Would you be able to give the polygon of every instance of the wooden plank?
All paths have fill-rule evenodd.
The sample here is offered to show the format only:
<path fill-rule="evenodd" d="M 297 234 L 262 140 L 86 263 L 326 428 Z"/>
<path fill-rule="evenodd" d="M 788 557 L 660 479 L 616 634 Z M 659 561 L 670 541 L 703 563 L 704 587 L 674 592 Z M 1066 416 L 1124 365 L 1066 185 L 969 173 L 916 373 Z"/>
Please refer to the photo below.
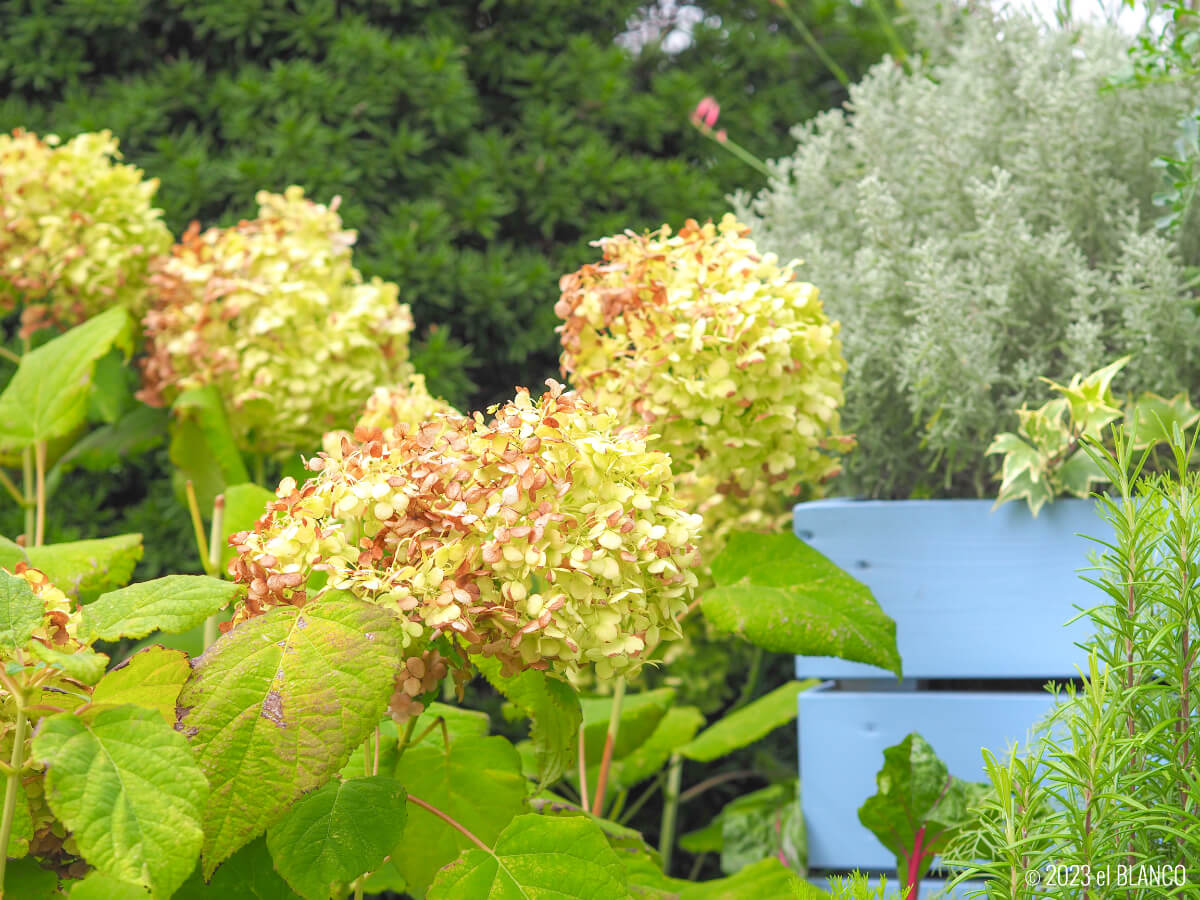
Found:
<path fill-rule="evenodd" d="M 883 750 L 900 742 L 909 732 L 919 732 L 932 746 L 954 776 L 975 781 L 985 780 L 981 750 L 984 746 L 1001 755 L 1012 742 L 1024 744 L 1033 725 L 1051 709 L 1052 697 L 1044 693 L 956 692 L 868 692 L 836 691 L 824 686 L 799 694 L 799 739 L 802 800 L 808 835 L 809 866 L 816 869 L 889 871 L 895 868 L 894 858 L 858 820 L 857 810 L 876 790 L 875 776 L 883 763 Z"/>
<path fill-rule="evenodd" d="M 803 540 L 870 587 L 882 608 L 897 622 L 898 643 L 906 678 L 1042 678 L 1074 676 L 1087 659 L 1075 645 L 1090 637 L 1090 624 L 1085 620 L 1063 627 L 1078 611 L 1102 603 L 1102 595 L 1078 576 L 1090 566 L 1088 555 L 1100 548 L 1080 533 L 1111 539 L 1111 529 L 1097 516 L 1092 501 L 1061 499 L 1032 518 L 1024 504 L 1011 503 L 994 510 L 989 500 L 869 501 L 836 499 L 800 504 L 794 510 L 794 531 Z M 880 677 L 881 669 L 828 658 L 797 658 L 797 676 L 829 678 Z"/>

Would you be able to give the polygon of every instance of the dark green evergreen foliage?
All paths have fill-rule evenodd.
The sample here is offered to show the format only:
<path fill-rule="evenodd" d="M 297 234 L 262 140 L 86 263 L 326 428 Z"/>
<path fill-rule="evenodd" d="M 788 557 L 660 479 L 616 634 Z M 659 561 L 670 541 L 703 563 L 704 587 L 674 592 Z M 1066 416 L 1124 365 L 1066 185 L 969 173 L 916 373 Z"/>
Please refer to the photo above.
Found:
<path fill-rule="evenodd" d="M 319 202 L 340 193 L 345 223 L 361 232 L 357 260 L 364 273 L 397 281 L 418 322 L 417 361 L 430 371 L 432 388 L 461 403 L 470 389 L 458 360 L 470 361 L 476 405 L 511 396 L 514 384 L 537 385 L 557 370 L 554 305 L 558 277 L 595 255 L 587 242 L 608 233 L 721 215 L 727 191 L 759 187 L 759 176 L 689 127 L 687 114 L 708 93 L 722 102 L 721 128 L 762 158 L 790 151 L 789 127 L 844 98 L 840 88 L 771 2 L 707 2 L 687 50 L 669 53 L 671 2 L 647 9 L 634 0 L 475 2 L 372 0 L 9 0 L 0 11 L 0 126 L 61 134 L 109 128 L 120 138 L 126 159 L 162 180 L 159 198 L 176 233 L 192 219 L 228 225 L 254 213 L 254 192 L 300 184 Z M 853 79 L 887 51 L 887 41 L 869 8 L 832 0 L 795 1 L 793 7 Z M 636 22 L 651 22 L 637 51 L 626 49 L 615 40 Z M 454 341 L 427 331 L 434 322 L 446 324 Z M 455 356 L 455 340 L 473 348 Z"/>

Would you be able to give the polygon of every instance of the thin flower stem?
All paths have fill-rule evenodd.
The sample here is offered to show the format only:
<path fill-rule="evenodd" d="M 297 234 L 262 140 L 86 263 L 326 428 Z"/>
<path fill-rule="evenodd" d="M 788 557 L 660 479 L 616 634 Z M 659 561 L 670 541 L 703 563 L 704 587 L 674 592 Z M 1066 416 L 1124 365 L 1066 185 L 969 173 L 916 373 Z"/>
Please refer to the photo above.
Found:
<path fill-rule="evenodd" d="M 579 789 L 582 808 L 585 813 L 590 813 L 590 807 L 588 793 L 586 762 L 586 750 L 584 738 L 584 726 L 581 722 L 578 733 L 578 769 Z"/>
<path fill-rule="evenodd" d="M 879 0 L 868 0 L 868 4 L 877 18 L 892 49 L 892 54 L 899 63 L 907 65 L 908 53 L 893 25 L 891 19 L 883 8 Z"/>
<path fill-rule="evenodd" d="M 379 773 L 380 753 L 380 732 L 378 724 L 374 731 L 374 748 L 373 761 L 371 775 L 376 777 Z"/>
<path fill-rule="evenodd" d="M 214 577 L 220 577 L 222 549 L 222 539 L 224 531 L 225 499 L 221 493 L 214 500 L 209 543 L 207 549 L 207 563 L 204 568 L 207 574 Z M 206 651 L 218 639 L 220 614 L 216 612 L 205 619 L 203 633 L 203 647 Z"/>
<path fill-rule="evenodd" d="M 664 797 L 664 807 L 660 830 L 659 847 L 664 874 L 669 876 L 675 838 L 676 821 L 680 799 L 680 787 L 682 775 L 682 757 L 677 754 L 672 754 L 668 769 L 667 784 Z"/>
<path fill-rule="evenodd" d="M 34 450 L 36 474 L 36 517 L 34 546 L 41 547 L 44 541 L 46 506 L 45 473 L 46 467 L 47 445 L 45 441 L 38 441 L 35 445 Z"/>
<path fill-rule="evenodd" d="M 26 503 L 26 498 L 6 473 L 0 468 L 0 484 L 7 490 L 20 507 L 24 508 Z"/>
<path fill-rule="evenodd" d="M 30 547 L 33 543 L 35 528 L 34 472 L 33 451 L 29 446 L 22 450 L 23 483 L 25 499 L 25 522 L 24 531 L 25 545 Z"/>
<path fill-rule="evenodd" d="M 726 782 L 739 779 L 753 777 L 766 778 L 762 774 L 754 770 L 739 770 L 730 772 L 718 774 L 698 783 L 680 794 L 678 802 L 682 804 L 687 802 L 714 787 Z"/>
<path fill-rule="evenodd" d="M 14 734 L 14 742 L 9 764 L 11 770 L 6 776 L 3 812 L 0 821 L 0 897 L 3 897 L 5 871 L 7 860 L 7 851 L 12 833 L 15 817 L 16 804 L 20 775 L 24 762 L 26 718 L 25 696 L 19 691 L 12 694 L 17 710 Z"/>
<path fill-rule="evenodd" d="M 850 83 L 849 78 L 845 72 L 824 49 L 808 27 L 798 15 L 791 9 L 786 0 L 781 0 L 774 4 L 783 10 L 785 15 L 805 42 L 818 58 L 834 76 L 843 87 L 848 87 Z"/>
<path fill-rule="evenodd" d="M 22 357 L 18 354 L 4 347 L 0 347 L 0 356 L 19 365 L 21 361 Z"/>
<path fill-rule="evenodd" d="M 756 689 L 760 678 L 765 655 L 765 650 L 760 646 L 756 646 L 752 659 L 750 672 L 739 696 L 732 708 L 725 712 L 726 717 L 732 712 L 744 706 L 751 700 Z"/>
<path fill-rule="evenodd" d="M 661 787 L 664 781 L 664 777 L 660 773 L 647 787 L 637 799 L 628 808 L 619 819 L 618 824 L 624 824 L 631 820 L 653 794 L 657 790 Z"/>
<path fill-rule="evenodd" d="M 416 717 L 408 720 L 405 730 L 398 744 L 397 751 L 397 761 L 401 758 L 409 746 L 413 743 L 419 742 L 434 726 L 436 722 L 427 729 L 416 741 L 412 741 L 412 735 L 418 720 Z"/>
<path fill-rule="evenodd" d="M 603 815 L 605 794 L 607 786 L 607 781 L 615 745 L 619 732 L 620 720 L 625 690 L 625 682 L 624 677 L 618 677 L 615 685 L 606 739 L 597 780 L 596 790 L 591 808 L 596 815 Z"/>
<path fill-rule="evenodd" d="M 202 566 L 207 574 L 212 575 L 210 568 L 208 543 L 205 534 L 194 487 L 192 481 L 188 480 L 185 486 L 185 490 L 197 547 Z"/>
<path fill-rule="evenodd" d="M 407 796 L 408 801 L 429 812 L 439 818 L 458 831 L 480 848 L 491 855 L 492 850 L 468 829 L 444 812 L 417 797 L 410 792 Z"/>

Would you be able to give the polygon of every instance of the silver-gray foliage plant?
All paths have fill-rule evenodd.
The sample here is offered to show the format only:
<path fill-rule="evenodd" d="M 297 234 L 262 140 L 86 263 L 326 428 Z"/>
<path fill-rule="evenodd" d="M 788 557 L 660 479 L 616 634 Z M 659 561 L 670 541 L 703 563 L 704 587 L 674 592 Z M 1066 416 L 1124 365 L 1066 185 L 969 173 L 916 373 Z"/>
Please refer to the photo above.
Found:
<path fill-rule="evenodd" d="M 1187 267 L 1198 255 L 1196 237 L 1168 238 L 1154 232 L 1151 199 L 1160 177 L 1150 164 L 1174 139 L 1178 117 L 1192 106 L 1196 82 L 1153 86 L 1141 91 L 1103 91 L 1104 80 L 1124 63 L 1127 39 L 1108 27 L 1051 32 L 1018 15 L 1000 18 L 981 8 L 954 14 L 948 5 L 921 0 L 911 5 L 929 47 L 950 38 L 909 73 L 887 59 L 851 90 L 848 105 L 795 130 L 799 146 L 794 156 L 773 163 L 770 185 L 757 197 L 736 197 L 737 214 L 750 224 L 761 247 L 804 260 L 801 276 L 819 286 L 830 316 L 840 319 L 848 368 L 844 425 L 858 436 L 859 449 L 848 458 L 842 491 L 877 496 L 988 496 L 995 463 L 983 455 L 994 433 L 1016 426 L 1013 410 L 1025 402 L 1037 403 L 1046 390 L 1038 375 L 1062 381 L 1132 351 L 1122 389 L 1171 393 L 1198 383 L 1200 360 L 1196 310 Z"/>

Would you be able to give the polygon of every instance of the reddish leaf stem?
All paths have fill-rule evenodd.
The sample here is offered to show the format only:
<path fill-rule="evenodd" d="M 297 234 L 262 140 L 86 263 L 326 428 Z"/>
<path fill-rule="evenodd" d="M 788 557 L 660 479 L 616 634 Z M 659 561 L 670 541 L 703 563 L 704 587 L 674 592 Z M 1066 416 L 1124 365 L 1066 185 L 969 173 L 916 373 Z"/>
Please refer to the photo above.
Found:
<path fill-rule="evenodd" d="M 480 848 L 491 854 L 492 850 L 468 829 L 444 812 L 410 793 L 407 796 L 408 801 L 424 809 L 439 818 L 458 831 Z"/>

